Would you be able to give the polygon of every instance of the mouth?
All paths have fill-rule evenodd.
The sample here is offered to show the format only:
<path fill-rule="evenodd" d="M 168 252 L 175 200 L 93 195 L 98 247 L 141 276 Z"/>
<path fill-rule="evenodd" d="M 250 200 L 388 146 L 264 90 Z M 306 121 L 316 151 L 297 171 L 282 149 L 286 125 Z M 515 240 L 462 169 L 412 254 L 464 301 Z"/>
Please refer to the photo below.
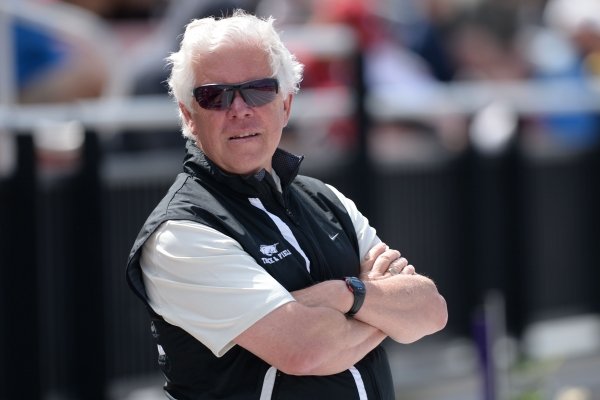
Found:
<path fill-rule="evenodd" d="M 233 136 L 228 139 L 231 140 L 239 140 L 246 139 L 254 137 L 256 137 L 260 134 L 255 132 L 251 132 L 249 133 L 245 133 Z"/>

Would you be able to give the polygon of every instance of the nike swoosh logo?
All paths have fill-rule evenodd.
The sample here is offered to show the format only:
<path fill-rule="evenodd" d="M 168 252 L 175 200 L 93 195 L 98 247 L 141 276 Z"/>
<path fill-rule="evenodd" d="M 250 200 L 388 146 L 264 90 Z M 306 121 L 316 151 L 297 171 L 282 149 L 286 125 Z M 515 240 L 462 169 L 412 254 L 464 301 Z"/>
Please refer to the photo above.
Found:
<path fill-rule="evenodd" d="M 329 237 L 332 241 L 336 239 L 339 234 L 339 231 L 338 233 L 331 235 L 329 235 Z"/>

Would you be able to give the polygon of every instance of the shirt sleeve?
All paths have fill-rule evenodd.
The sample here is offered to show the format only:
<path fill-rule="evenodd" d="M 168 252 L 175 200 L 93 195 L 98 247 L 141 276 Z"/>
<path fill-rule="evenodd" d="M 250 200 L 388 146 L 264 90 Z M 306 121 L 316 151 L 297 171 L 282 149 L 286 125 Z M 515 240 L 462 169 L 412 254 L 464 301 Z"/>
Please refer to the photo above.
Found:
<path fill-rule="evenodd" d="M 371 227 L 367 218 L 361 214 L 352 200 L 344 196 L 341 192 L 331 185 L 327 184 L 327 185 L 334 193 L 345 207 L 351 219 L 355 229 L 358 241 L 360 261 L 362 261 L 370 249 L 377 244 L 381 242 L 381 240 L 377 235 L 375 228 Z"/>
<path fill-rule="evenodd" d="M 233 339 L 270 312 L 294 299 L 292 295 L 245 252 L 237 241 L 210 227 L 191 221 L 167 221 L 161 225 L 144 244 L 140 261 L 150 306 L 169 323 L 180 327 L 204 344 L 219 358 L 234 346 Z"/>

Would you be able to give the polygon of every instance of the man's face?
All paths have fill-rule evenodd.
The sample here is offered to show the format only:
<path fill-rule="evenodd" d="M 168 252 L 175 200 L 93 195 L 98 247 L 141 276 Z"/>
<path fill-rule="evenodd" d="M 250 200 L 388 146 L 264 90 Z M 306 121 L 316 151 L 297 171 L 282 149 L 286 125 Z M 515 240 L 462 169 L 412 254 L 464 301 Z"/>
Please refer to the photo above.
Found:
<path fill-rule="evenodd" d="M 271 159 L 281 139 L 282 130 L 289 118 L 292 96 L 279 93 L 274 101 L 258 107 L 249 107 L 237 92 L 229 110 L 208 110 L 203 108 L 194 100 L 191 111 L 180 105 L 185 122 L 195 136 L 197 144 L 210 159 L 226 172 L 245 175 L 255 173 L 262 169 L 271 170 Z M 201 54 L 195 68 L 196 83 L 194 87 L 207 84 L 233 84 L 270 77 L 271 71 L 266 54 L 254 46 L 244 45 L 233 46 L 222 45 L 214 51 Z"/>

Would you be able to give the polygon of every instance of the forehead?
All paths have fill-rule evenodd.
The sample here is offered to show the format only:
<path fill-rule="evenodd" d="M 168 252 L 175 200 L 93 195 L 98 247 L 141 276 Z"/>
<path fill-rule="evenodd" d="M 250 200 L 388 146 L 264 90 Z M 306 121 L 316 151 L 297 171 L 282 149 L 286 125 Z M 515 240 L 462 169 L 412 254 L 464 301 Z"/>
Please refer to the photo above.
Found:
<path fill-rule="evenodd" d="M 262 49 L 256 45 L 246 44 L 221 44 L 211 50 L 203 50 L 198 53 L 195 62 L 194 70 L 196 79 L 196 84 L 199 85 L 210 83 L 237 83 L 259 78 L 270 77 L 272 72 L 267 53 Z"/>

